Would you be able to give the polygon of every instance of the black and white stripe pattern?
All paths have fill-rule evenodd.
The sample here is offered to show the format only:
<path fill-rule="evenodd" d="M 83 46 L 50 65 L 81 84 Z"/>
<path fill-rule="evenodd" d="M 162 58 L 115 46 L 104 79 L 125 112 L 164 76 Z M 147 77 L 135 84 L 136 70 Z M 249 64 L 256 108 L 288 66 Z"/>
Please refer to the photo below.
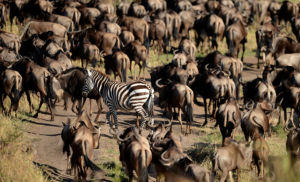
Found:
<path fill-rule="evenodd" d="M 99 92 L 103 99 L 104 103 L 109 107 L 109 111 L 106 116 L 106 118 L 109 123 L 111 128 L 113 128 L 113 125 L 110 119 L 110 115 L 114 115 L 113 116 L 115 123 L 115 127 L 116 131 L 118 128 L 117 109 L 131 110 L 135 110 L 137 114 L 139 114 L 142 118 L 142 122 L 141 127 L 144 128 L 146 120 L 150 121 L 153 125 L 153 110 L 154 92 L 150 85 L 142 81 L 137 81 L 129 83 L 122 83 L 110 81 L 108 77 L 100 72 L 94 70 L 90 70 L 91 74 L 91 78 L 93 82 L 99 91 Z"/>

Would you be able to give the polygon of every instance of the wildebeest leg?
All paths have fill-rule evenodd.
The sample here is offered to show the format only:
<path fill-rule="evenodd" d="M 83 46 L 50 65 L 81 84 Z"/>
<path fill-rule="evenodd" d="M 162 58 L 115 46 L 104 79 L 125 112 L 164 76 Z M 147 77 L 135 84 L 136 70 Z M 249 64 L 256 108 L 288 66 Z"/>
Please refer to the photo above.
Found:
<path fill-rule="evenodd" d="M 205 117 L 205 121 L 202 126 L 205 126 L 207 123 L 207 103 L 206 98 L 203 98 L 204 103 Z"/>
<path fill-rule="evenodd" d="M 286 128 L 287 122 L 287 108 L 284 108 L 284 125 Z"/>
<path fill-rule="evenodd" d="M 40 102 L 38 109 L 36 113 L 36 114 L 32 117 L 37 118 L 40 111 L 40 109 L 43 103 L 44 103 L 44 99 L 45 98 L 41 97 Z"/>
<path fill-rule="evenodd" d="M 245 47 L 245 43 L 243 43 L 242 46 L 242 59 L 241 57 L 242 63 L 244 61 L 244 57 Z"/>
<path fill-rule="evenodd" d="M 54 119 L 54 111 L 52 110 L 55 110 L 52 105 L 51 101 L 52 100 L 48 98 L 47 101 L 48 107 L 50 110 L 51 117 L 51 121 L 55 120 Z"/>
<path fill-rule="evenodd" d="M 228 172 L 227 170 L 223 171 L 222 170 L 222 175 L 220 181 L 221 182 L 225 182 L 226 178 L 227 178 Z"/>
<path fill-rule="evenodd" d="M 5 97 L 5 93 L 4 96 L 0 95 L 0 103 L 4 114 L 6 111 L 6 110 L 4 106 L 3 102 L 6 96 Z"/>
<path fill-rule="evenodd" d="M 291 120 L 291 122 L 293 126 L 293 128 L 297 128 L 296 127 L 294 123 L 294 116 L 293 118 L 294 113 L 294 109 L 292 107 L 291 110 L 288 122 Z"/>
<path fill-rule="evenodd" d="M 83 98 L 79 98 L 81 99 L 78 99 L 77 114 L 80 114 L 82 110 L 83 102 Z"/>
<path fill-rule="evenodd" d="M 30 109 L 30 113 L 32 113 L 32 105 L 29 91 L 25 91 L 27 98 L 27 100 L 29 104 Z"/>
<path fill-rule="evenodd" d="M 236 169 L 237 177 L 237 182 L 239 182 L 239 180 L 240 172 L 238 168 Z M 232 175 L 232 172 L 228 173 L 231 175 L 230 178 L 231 181 L 234 182 Z"/>
<path fill-rule="evenodd" d="M 181 127 L 181 132 L 183 132 L 182 119 L 181 114 L 182 116 L 182 109 L 180 108 L 178 108 L 178 119 L 180 123 Z M 185 114 L 185 111 L 184 112 Z"/>
<path fill-rule="evenodd" d="M 170 106 L 167 107 L 167 112 L 170 116 L 169 119 L 172 124 L 173 116 L 172 107 Z"/>

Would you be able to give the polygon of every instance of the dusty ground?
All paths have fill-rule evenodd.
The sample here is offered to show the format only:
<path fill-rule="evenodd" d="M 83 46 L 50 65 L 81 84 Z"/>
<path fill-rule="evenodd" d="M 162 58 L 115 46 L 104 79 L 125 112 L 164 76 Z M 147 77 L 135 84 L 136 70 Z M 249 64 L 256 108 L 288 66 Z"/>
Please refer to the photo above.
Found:
<path fill-rule="evenodd" d="M 50 116 L 47 112 L 40 114 L 38 118 L 31 118 L 25 122 L 27 122 L 26 131 L 33 140 L 33 148 L 36 154 L 35 155 L 34 162 L 42 168 L 47 175 L 51 176 L 51 180 L 66 181 L 71 181 L 72 176 L 65 175 L 66 165 L 66 156 L 62 152 L 62 141 L 60 135 L 62 127 L 62 121 L 66 121 L 68 117 L 74 118 L 75 114 L 69 109 L 68 111 L 63 111 L 62 102 L 57 105 L 57 113 L 54 121 L 49 121 Z M 193 155 L 195 148 L 205 145 L 209 145 L 209 143 L 220 144 L 221 140 L 220 135 L 209 138 L 210 135 L 216 135 L 219 129 L 213 129 L 214 122 L 210 122 L 205 128 L 201 128 L 200 125 L 204 119 L 204 114 L 203 107 L 195 106 L 194 114 L 195 122 L 193 125 L 193 133 L 187 137 L 182 135 L 182 143 L 184 148 L 189 154 Z M 108 131 L 109 127 L 104 121 L 105 113 L 108 109 L 104 105 L 104 112 L 100 117 L 102 132 L 100 143 L 100 149 L 95 150 L 94 161 L 101 166 L 105 166 L 102 168 L 106 168 L 112 165 L 120 165 L 118 157 L 120 157 L 116 140 L 112 138 Z M 253 79 L 260 75 L 262 70 L 258 71 L 254 65 L 256 59 L 253 57 L 248 57 L 245 61 L 245 66 L 243 74 L 243 80 L 245 81 Z M 135 124 L 135 115 L 132 111 L 128 112 L 118 111 L 120 131 L 127 127 Z M 96 179 L 109 180 L 116 180 L 116 175 L 108 175 L 106 171 L 97 175 Z M 166 119 L 162 117 L 161 109 L 155 106 L 155 121 L 165 121 Z M 181 135 L 179 131 L 179 124 L 176 120 L 173 124 L 176 135 Z M 197 159 L 194 155 L 193 159 L 198 162 L 201 162 L 201 159 Z M 148 131 L 144 131 L 144 135 L 148 134 Z M 97 110 L 95 106 L 94 112 Z M 210 166 L 210 163 L 205 165 Z"/>

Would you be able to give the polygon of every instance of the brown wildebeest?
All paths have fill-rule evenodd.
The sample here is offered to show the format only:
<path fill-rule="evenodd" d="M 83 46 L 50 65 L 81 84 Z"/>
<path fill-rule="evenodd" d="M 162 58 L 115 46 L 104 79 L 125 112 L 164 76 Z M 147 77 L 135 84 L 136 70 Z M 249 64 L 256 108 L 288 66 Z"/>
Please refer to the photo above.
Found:
<path fill-rule="evenodd" d="M 139 67 L 139 76 L 138 76 L 140 79 L 140 75 L 143 70 L 143 77 L 145 80 L 145 68 L 148 67 L 147 64 L 148 55 L 147 48 L 143 45 L 139 42 L 141 41 L 134 40 L 136 41 L 131 42 L 125 51 L 128 56 L 130 59 L 130 66 L 131 72 L 134 76 L 134 79 L 136 79 L 136 73 L 135 69 L 132 69 L 132 62 L 134 62 L 135 63 L 134 66 L 135 68 L 135 64 L 137 64 Z"/>
<path fill-rule="evenodd" d="M 276 59 L 276 65 L 279 66 L 283 67 L 285 66 L 289 66 L 293 67 L 296 71 L 300 72 L 300 53 L 293 53 L 291 54 L 284 54 L 280 56 Z"/>
<path fill-rule="evenodd" d="M 194 94 L 192 90 L 187 86 L 182 84 L 176 83 L 173 82 L 167 85 L 160 85 L 159 82 L 162 79 L 158 79 L 156 82 L 156 86 L 160 88 L 159 95 L 159 104 L 161 108 L 167 108 L 171 117 L 170 118 L 170 122 L 172 122 L 173 117 L 172 108 L 178 108 L 179 112 L 178 115 L 178 119 L 180 123 L 181 127 L 181 132 L 183 132 L 183 128 L 182 124 L 181 113 L 182 111 L 185 115 L 185 118 L 187 122 L 185 134 L 187 135 L 187 134 L 191 133 L 191 127 L 193 120 L 193 106 Z"/>
<path fill-rule="evenodd" d="M 113 33 L 117 35 L 118 37 L 121 33 L 121 28 L 117 23 L 113 23 L 108 21 L 103 21 L 98 25 L 100 26 L 96 27 L 97 29 L 103 32 Z"/>
<path fill-rule="evenodd" d="M 136 39 L 137 40 L 138 40 L 143 44 L 145 45 L 148 50 L 149 48 L 149 26 L 147 22 L 143 19 L 132 17 L 123 16 L 123 17 L 119 19 L 119 25 L 127 27 L 128 31 L 131 31 L 134 35 Z"/>
<path fill-rule="evenodd" d="M 81 7 L 78 8 L 81 13 L 80 21 L 80 25 L 83 27 L 85 27 L 89 25 L 92 25 L 90 26 L 94 27 L 101 14 L 101 13 L 97 8 L 81 6 Z"/>
<path fill-rule="evenodd" d="M 269 121 L 269 117 L 265 114 L 273 110 L 271 104 L 265 101 L 263 101 L 261 102 L 254 103 L 254 106 L 247 108 L 250 110 L 246 112 L 242 118 L 241 127 L 243 131 L 245 138 L 246 141 L 248 141 L 253 137 L 256 132 L 260 134 L 260 135 L 264 137 L 266 132 L 270 137 L 271 135 L 271 131 Z M 246 107 L 248 107 L 249 104 L 247 102 Z"/>
<path fill-rule="evenodd" d="M 207 125 L 207 120 L 208 108 L 207 101 L 208 97 L 212 101 L 214 101 L 213 113 L 213 117 L 215 116 L 216 106 L 217 108 L 217 103 L 220 99 L 225 98 L 232 97 L 236 97 L 236 89 L 235 84 L 232 79 L 230 79 L 228 75 L 225 72 L 216 70 L 210 71 L 212 70 L 207 70 L 202 74 L 197 75 L 195 80 L 191 85 L 192 90 L 193 90 L 195 95 L 198 94 L 202 96 L 203 97 L 205 114 L 205 121 L 202 125 Z M 199 104 L 197 100 L 195 100 L 195 104 Z"/>
<path fill-rule="evenodd" d="M 179 14 L 179 15 L 181 19 L 182 24 L 181 25 L 181 36 L 184 37 L 190 37 L 189 32 L 194 26 L 195 19 L 195 15 L 193 11 L 181 11 Z"/>
<path fill-rule="evenodd" d="M 164 42 L 166 34 L 166 26 L 163 20 L 157 19 L 156 19 L 150 24 L 149 37 L 151 42 L 152 40 L 154 45 L 154 41 L 157 40 L 157 49 L 160 54 L 161 54 L 163 50 Z"/>
<path fill-rule="evenodd" d="M 286 145 L 286 149 L 288 153 L 292 166 L 295 166 L 296 163 L 299 163 L 300 149 L 299 151 L 300 143 L 300 132 L 299 128 L 294 128 L 288 133 L 287 138 Z"/>
<path fill-rule="evenodd" d="M 285 129 L 289 128 L 288 127 L 290 120 L 294 128 L 295 126 L 294 116 L 294 112 L 298 113 L 299 109 L 300 97 L 300 88 L 298 87 L 292 86 L 288 88 L 283 88 L 283 90 L 279 93 L 277 98 L 276 99 L 276 103 L 283 109 L 284 113 L 284 121 Z M 289 116 L 287 116 L 287 108 L 291 108 L 291 112 L 289 114 Z M 280 119 L 279 120 L 280 122 Z"/>
<path fill-rule="evenodd" d="M 257 168 L 258 176 L 260 176 L 260 173 L 262 177 L 264 177 L 264 167 L 268 161 L 269 154 L 269 150 L 270 150 L 268 145 L 264 138 L 258 133 L 255 133 L 253 137 L 253 161 Z"/>
<path fill-rule="evenodd" d="M 128 12 L 130 5 L 128 2 L 122 1 L 121 1 L 118 6 L 117 9 L 117 11 L 116 12 L 119 17 L 124 16 L 122 15 L 127 15 L 128 13 Z"/>
<path fill-rule="evenodd" d="M 124 30 L 120 35 L 120 39 L 122 43 L 122 47 L 125 47 L 135 40 L 135 38 L 132 32 Z"/>
<path fill-rule="evenodd" d="M 228 139 L 229 141 L 225 141 L 225 146 L 218 148 L 216 153 L 212 162 L 213 164 L 213 175 L 215 176 L 217 172 L 217 170 L 221 170 L 222 171 L 222 175 L 220 181 L 220 182 L 224 182 L 226 179 L 229 172 L 230 180 L 231 181 L 233 181 L 232 172 L 232 170 L 236 170 L 237 174 L 237 181 L 239 181 L 239 170 L 244 167 L 250 167 L 251 162 L 252 160 L 253 148 L 252 144 L 240 143 L 234 141 L 230 141 L 232 139 Z"/>
<path fill-rule="evenodd" d="M 75 7 L 71 7 L 65 6 L 67 7 L 64 7 L 62 11 L 62 15 L 63 15 L 70 18 L 74 22 L 75 26 L 75 29 L 78 30 L 79 30 L 79 26 L 81 15 L 80 11 Z"/>
<path fill-rule="evenodd" d="M 232 138 L 234 137 L 235 129 L 240 125 L 241 121 L 241 113 L 239 109 L 238 104 L 235 98 L 229 98 L 227 101 L 219 106 L 216 116 L 216 121 L 217 119 L 216 125 L 219 125 L 220 130 L 222 134 L 222 144 L 224 145 L 225 138 Z"/>
<path fill-rule="evenodd" d="M 88 167 L 95 171 L 100 169 L 91 161 L 93 158 L 93 149 L 99 149 L 100 132 L 100 128 L 93 124 L 87 114 L 83 111 L 72 123 L 69 119 L 68 123 L 63 123 L 63 129 L 61 135 L 62 139 L 64 143 L 63 152 L 67 152 L 67 172 L 69 172 L 73 169 L 75 177 L 76 178 L 82 181 L 86 181 Z M 70 146 L 72 150 L 72 154 L 71 156 Z"/>
<path fill-rule="evenodd" d="M 8 96 L 10 97 L 11 103 L 8 113 L 10 116 L 12 108 L 14 112 L 16 112 L 18 108 L 20 96 L 21 96 L 22 86 L 22 82 L 23 80 L 21 75 L 16 71 L 8 69 L 7 69 L 1 73 L 0 78 L 0 103 L 2 108 L 4 112 L 6 112 L 3 102 L 7 95 Z M 17 114 L 18 113 L 15 113 L 15 117 Z"/>
<path fill-rule="evenodd" d="M 89 62 L 91 62 L 92 63 L 92 67 L 96 67 L 97 62 L 100 62 L 101 59 L 103 59 L 103 51 L 100 52 L 98 47 L 96 45 L 88 43 L 84 43 L 83 42 L 82 49 L 83 47 L 81 56 L 82 55 L 81 59 L 82 67 L 84 67 L 84 60 L 86 60 L 86 64 L 85 68 L 87 68 Z"/>
<path fill-rule="evenodd" d="M 138 133 L 136 128 L 130 127 L 125 130 L 124 130 L 123 134 L 117 136 L 118 142 L 119 143 L 120 161 L 121 161 L 123 166 L 126 166 L 127 172 L 128 170 L 129 181 L 132 181 L 133 177 L 133 171 L 135 171 L 138 177 L 137 181 L 142 182 L 148 182 L 148 169 L 147 169 L 150 165 L 152 158 L 152 154 L 151 152 L 149 143 L 147 139 Z"/>
<path fill-rule="evenodd" d="M 60 24 L 64 26 L 69 32 L 71 32 L 75 30 L 74 23 L 71 18 L 68 18 L 70 17 L 55 14 L 51 14 L 47 19 L 48 21 Z"/>
<path fill-rule="evenodd" d="M 274 43 L 274 48 L 272 52 L 273 55 L 275 59 L 276 59 L 280 56 L 284 54 L 300 53 L 300 44 L 291 39 L 292 38 L 286 37 L 282 37 L 284 38 L 277 38 Z"/>
<path fill-rule="evenodd" d="M 61 37 L 66 37 L 67 30 L 63 25 L 51 22 L 44 22 L 34 21 L 30 21 L 25 25 L 24 30 L 20 37 L 21 40 L 25 40 L 29 39 L 32 35 L 37 34 L 39 35 L 46 32 L 53 32 L 54 35 Z"/>
<path fill-rule="evenodd" d="M 110 74 L 112 72 L 114 73 L 115 79 L 116 81 L 116 77 L 119 76 L 121 82 L 127 82 L 127 70 L 129 69 L 130 61 L 129 57 L 123 52 L 122 51 L 118 51 L 111 55 L 107 56 L 104 58 L 105 62 L 105 66 L 106 74 Z"/>
<path fill-rule="evenodd" d="M 155 166 L 157 174 L 157 180 L 164 176 L 165 181 L 168 182 L 176 181 L 193 182 L 203 181 L 207 182 L 211 181 L 211 175 L 210 171 L 198 165 L 194 164 L 188 155 L 184 153 L 181 145 L 180 141 L 173 136 L 171 131 L 164 132 L 162 129 L 161 132 L 157 134 L 160 135 L 159 140 L 154 140 L 151 150 L 152 150 L 153 159 L 152 162 Z M 153 131 L 155 134 L 157 130 Z M 158 130 L 161 130 L 158 126 Z"/>
<path fill-rule="evenodd" d="M 256 56 L 258 60 L 257 64 L 257 68 L 259 68 L 259 65 L 260 53 L 263 49 L 263 63 L 268 65 L 271 63 L 266 63 L 265 56 L 266 55 L 271 52 L 273 51 L 273 42 L 275 39 L 276 33 L 278 33 L 278 28 L 271 23 L 266 23 L 262 25 L 261 25 L 255 33 L 256 37 L 256 41 L 257 47 Z"/>
<path fill-rule="evenodd" d="M 243 61 L 245 49 L 245 44 L 247 41 L 247 33 L 245 27 L 241 21 L 238 21 L 228 27 L 227 28 L 225 32 L 226 40 L 227 45 L 229 50 L 228 54 L 233 57 L 237 58 L 240 50 L 240 44 L 242 44 L 242 56 L 241 60 Z"/>
<path fill-rule="evenodd" d="M 21 92 L 25 92 L 29 103 L 30 111 L 32 114 L 32 108 L 30 96 L 29 91 L 39 92 L 40 96 L 40 103 L 38 109 L 36 113 L 33 117 L 38 117 L 41 107 L 44 102 L 46 102 L 50 110 L 51 116 L 51 120 L 54 120 L 54 114 L 53 109 L 54 109 L 51 102 L 51 99 L 57 99 L 62 98 L 63 92 L 61 86 L 56 78 L 52 76 L 52 75 L 47 69 L 36 64 L 34 62 L 27 58 L 23 58 L 23 59 L 16 63 L 12 66 L 12 69 L 18 71 L 22 77 L 23 79 L 23 91 Z"/>
<path fill-rule="evenodd" d="M 291 2 L 286 0 L 286 1 L 283 2 L 280 9 L 279 8 L 278 15 L 279 19 L 279 23 L 283 20 L 285 23 L 289 21 L 291 22 L 292 18 L 298 19 L 296 18 L 298 18 L 299 10 L 298 6 L 295 4 Z"/>
<path fill-rule="evenodd" d="M 21 42 L 19 36 L 13 33 L 2 31 L 0 31 L 0 43 L 1 47 L 5 47 L 11 49 L 9 50 L 14 50 L 18 55 L 19 53 L 19 51 L 21 47 Z"/>

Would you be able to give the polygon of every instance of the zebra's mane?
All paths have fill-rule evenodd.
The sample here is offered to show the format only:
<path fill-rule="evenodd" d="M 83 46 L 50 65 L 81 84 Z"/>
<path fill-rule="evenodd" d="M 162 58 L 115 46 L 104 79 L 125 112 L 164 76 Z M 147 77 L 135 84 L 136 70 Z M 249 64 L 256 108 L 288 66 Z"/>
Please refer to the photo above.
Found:
<path fill-rule="evenodd" d="M 109 79 L 110 81 L 109 75 L 108 75 L 97 69 L 91 69 L 91 70 L 95 71 L 105 77 Z"/>
<path fill-rule="evenodd" d="M 62 72 L 60 75 L 69 73 L 75 70 L 78 70 L 84 73 L 88 72 L 87 71 L 86 69 L 79 67 L 74 67 L 70 68 Z"/>

